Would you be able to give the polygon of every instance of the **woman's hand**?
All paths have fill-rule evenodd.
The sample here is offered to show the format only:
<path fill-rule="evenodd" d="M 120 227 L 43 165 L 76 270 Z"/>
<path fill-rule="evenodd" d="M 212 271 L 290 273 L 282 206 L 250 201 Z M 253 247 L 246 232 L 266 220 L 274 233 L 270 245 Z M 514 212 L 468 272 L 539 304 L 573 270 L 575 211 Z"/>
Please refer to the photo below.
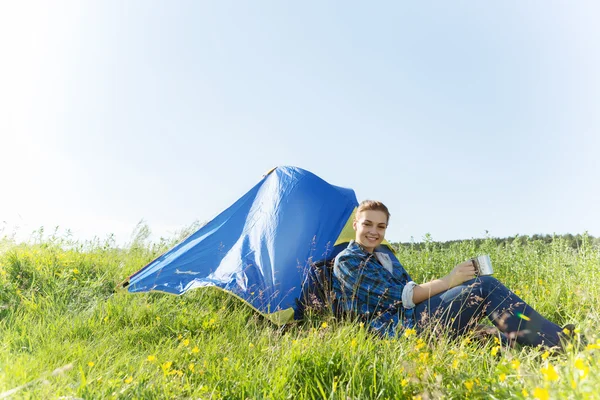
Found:
<path fill-rule="evenodd" d="M 456 265 L 453 269 L 447 276 L 442 279 L 448 283 L 449 288 L 451 288 L 461 284 L 466 281 L 473 279 L 476 275 L 476 268 L 471 259 L 460 264 Z"/>

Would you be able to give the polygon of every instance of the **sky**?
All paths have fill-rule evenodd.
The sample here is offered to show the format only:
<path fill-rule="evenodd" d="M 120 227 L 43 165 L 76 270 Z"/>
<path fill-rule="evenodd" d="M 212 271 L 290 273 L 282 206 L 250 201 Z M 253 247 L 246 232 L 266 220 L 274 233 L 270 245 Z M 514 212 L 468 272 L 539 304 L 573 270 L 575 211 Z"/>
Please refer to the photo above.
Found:
<path fill-rule="evenodd" d="M 600 24 L 600 3 L 552 1 L 361 2 L 109 1 L 0 2 L 0 234 L 28 241 L 41 226 L 46 232 L 70 230 L 75 239 L 115 237 L 118 243 L 128 243 L 136 225 L 143 219 L 156 238 L 167 237 L 197 221 L 209 221 L 253 187 L 267 170 L 280 164 L 305 168 L 333 185 L 354 188 L 358 199 L 382 200 L 392 212 L 387 238 L 391 241 L 420 241 L 427 234 L 440 241 L 516 235 L 583 233 L 600 236 Z"/>

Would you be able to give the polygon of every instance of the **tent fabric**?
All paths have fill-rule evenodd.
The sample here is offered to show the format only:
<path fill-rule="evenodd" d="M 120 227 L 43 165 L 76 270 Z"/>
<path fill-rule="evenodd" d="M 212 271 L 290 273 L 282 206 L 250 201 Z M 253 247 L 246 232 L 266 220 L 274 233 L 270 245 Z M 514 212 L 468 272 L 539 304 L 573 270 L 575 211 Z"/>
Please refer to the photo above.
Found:
<path fill-rule="evenodd" d="M 126 284 L 129 292 L 161 291 L 179 295 L 195 288 L 206 287 L 217 287 L 235 295 L 248 303 L 259 312 L 278 323 L 284 322 L 293 316 L 312 265 L 332 258 L 343 247 L 334 245 L 340 233 L 358 204 L 353 190 L 332 185 L 306 170 L 295 167 L 278 167 L 266 174 L 262 180 L 236 202 L 182 242 L 131 276 Z"/>

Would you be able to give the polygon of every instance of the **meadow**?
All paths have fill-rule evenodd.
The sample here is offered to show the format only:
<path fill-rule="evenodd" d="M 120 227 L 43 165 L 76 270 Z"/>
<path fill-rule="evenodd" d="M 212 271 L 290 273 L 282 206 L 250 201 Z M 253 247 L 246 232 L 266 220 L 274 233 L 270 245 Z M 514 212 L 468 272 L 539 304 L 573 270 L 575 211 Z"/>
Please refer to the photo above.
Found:
<path fill-rule="evenodd" d="M 181 297 L 158 293 L 131 294 L 114 290 L 118 283 L 174 244 L 179 238 L 150 243 L 142 233 L 125 248 L 116 246 L 112 239 L 77 242 L 64 235 L 40 235 L 26 243 L 16 243 L 9 237 L 0 240 L 0 398 L 67 399 L 137 398 L 142 399 L 222 398 L 241 399 L 449 399 L 472 398 L 519 399 L 592 399 L 600 397 L 600 247 L 584 236 L 581 245 L 575 249 L 559 237 L 549 243 L 527 238 L 509 243 L 467 240 L 442 246 L 429 239 L 421 246 L 399 246 L 399 258 L 417 283 L 444 275 L 454 265 L 478 254 L 491 254 L 497 277 L 535 308 L 557 324 L 575 323 L 588 344 L 571 346 L 564 355 L 556 355 L 539 348 L 503 348 L 494 338 L 480 339 L 466 336 L 458 340 L 444 336 L 416 335 L 409 331 L 394 339 L 375 338 L 360 323 L 336 320 L 330 313 L 314 310 L 303 320 L 281 328 L 260 317 L 246 305 L 216 289 L 194 290 Z"/>

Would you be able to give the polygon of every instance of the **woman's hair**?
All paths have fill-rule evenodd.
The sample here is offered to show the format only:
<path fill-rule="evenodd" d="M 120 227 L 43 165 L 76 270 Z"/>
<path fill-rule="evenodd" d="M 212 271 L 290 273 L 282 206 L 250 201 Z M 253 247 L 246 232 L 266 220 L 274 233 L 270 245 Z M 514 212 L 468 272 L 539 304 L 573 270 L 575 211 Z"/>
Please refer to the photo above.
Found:
<path fill-rule="evenodd" d="M 381 211 L 385 213 L 387 217 L 388 222 L 389 222 L 390 214 L 388 209 L 382 202 L 373 200 L 363 200 L 359 205 L 356 212 L 356 215 L 363 211 L 371 210 L 376 211 Z"/>

